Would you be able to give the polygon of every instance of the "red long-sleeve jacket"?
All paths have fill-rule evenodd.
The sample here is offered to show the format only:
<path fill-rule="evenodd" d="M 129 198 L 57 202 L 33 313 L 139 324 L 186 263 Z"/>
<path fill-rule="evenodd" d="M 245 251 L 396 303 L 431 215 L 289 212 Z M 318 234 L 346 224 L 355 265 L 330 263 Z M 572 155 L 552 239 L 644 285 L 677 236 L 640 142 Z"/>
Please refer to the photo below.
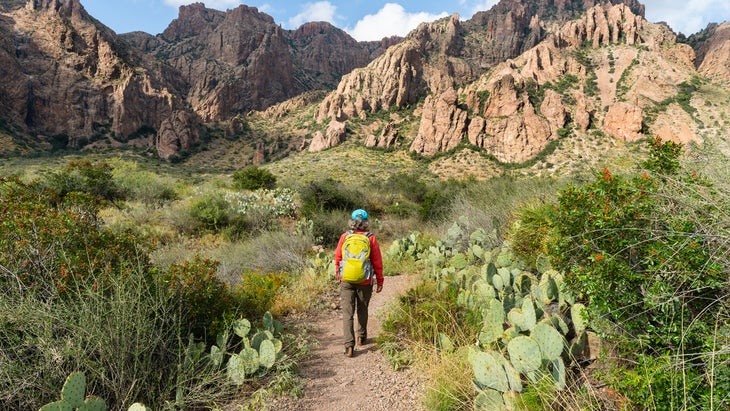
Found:
<path fill-rule="evenodd" d="M 377 285 L 382 286 L 384 281 L 383 272 L 383 264 L 381 252 L 377 241 L 374 234 L 369 235 L 370 245 L 370 261 L 374 270 L 377 283 Z M 338 280 L 343 281 L 339 277 L 339 270 L 342 259 L 342 246 L 348 234 L 346 231 L 340 238 L 335 253 L 335 267 L 338 278 Z M 359 285 L 366 285 L 371 284 L 372 278 L 364 281 Z M 353 230 L 354 233 L 366 234 L 368 231 Z"/>

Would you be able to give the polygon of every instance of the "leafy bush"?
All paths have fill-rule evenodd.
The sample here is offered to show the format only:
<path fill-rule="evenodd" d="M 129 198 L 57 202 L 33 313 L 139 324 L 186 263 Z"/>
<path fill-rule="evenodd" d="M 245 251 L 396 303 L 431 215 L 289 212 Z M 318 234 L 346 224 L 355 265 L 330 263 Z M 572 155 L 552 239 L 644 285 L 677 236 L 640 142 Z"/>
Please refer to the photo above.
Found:
<path fill-rule="evenodd" d="M 61 201 L 54 193 L 34 183 L 24 184 L 16 180 L 0 179 L 1 216 L 0 233 L 0 363 L 0 402 L 7 409 L 37 409 L 40 405 L 54 400 L 67 375 L 74 371 L 84 372 L 89 378 L 90 394 L 106 399 L 112 408 L 119 409 L 135 401 L 141 401 L 157 409 L 173 404 L 180 408 L 195 408 L 229 398 L 234 390 L 225 380 L 225 373 L 189 359 L 187 333 L 197 324 L 210 323 L 204 316 L 216 316 L 223 301 L 220 284 L 215 281 L 199 281 L 198 273 L 209 274 L 210 265 L 180 266 L 172 270 L 175 279 L 194 279 L 174 292 L 162 284 L 134 237 L 114 234 L 100 227 L 96 216 L 98 202 L 89 195 L 68 193 Z M 198 304 L 197 315 L 192 322 L 189 315 L 196 310 L 180 310 L 183 294 L 189 307 Z"/>
<path fill-rule="evenodd" d="M 269 189 L 274 189 L 276 186 L 276 177 L 268 170 L 254 165 L 250 165 L 233 173 L 232 177 L 234 181 L 234 187 L 238 189 L 248 190 Z"/>
<path fill-rule="evenodd" d="M 366 209 L 370 208 L 366 197 L 362 191 L 345 186 L 344 183 L 328 178 L 323 180 L 311 182 L 301 189 L 300 194 L 302 204 L 301 207 L 301 212 L 303 216 L 311 218 L 317 213 L 336 211 L 350 211 L 360 208 Z"/>
<path fill-rule="evenodd" d="M 570 289 L 588 299 L 595 325 L 610 336 L 621 356 L 633 358 L 645 367 L 653 361 L 665 362 L 661 369 L 625 368 L 625 374 L 616 381 L 624 380 L 635 370 L 634 377 L 642 379 L 647 391 L 633 389 L 625 393 L 637 404 L 644 404 L 650 391 L 657 409 L 675 409 L 689 406 L 703 408 L 711 403 L 728 405 L 730 393 L 715 390 L 712 396 L 708 394 L 710 386 L 726 377 L 714 374 L 718 333 L 727 327 L 726 302 L 728 294 L 728 226 L 716 222 L 726 220 L 724 206 L 730 199 L 722 196 L 708 183 L 695 174 L 680 178 L 671 174 L 678 170 L 679 146 L 654 140 L 651 145 L 651 155 L 646 164 L 652 168 L 639 176 L 628 178 L 612 175 L 607 168 L 593 182 L 580 186 L 570 186 L 560 194 L 554 221 L 553 243 L 550 252 L 553 264 L 565 272 Z M 680 348 L 682 357 L 664 355 Z"/>
<path fill-rule="evenodd" d="M 229 224 L 231 211 L 228 203 L 222 194 L 216 193 L 211 194 L 207 194 L 193 202 L 190 207 L 190 214 L 193 218 L 202 223 L 205 228 L 213 230 L 217 230 Z"/>
<path fill-rule="evenodd" d="M 226 285 L 216 275 L 219 262 L 207 259 L 202 259 L 196 256 L 192 261 L 186 261 L 180 264 L 173 264 L 162 277 L 162 281 L 177 298 L 181 308 L 182 315 L 185 320 L 185 329 L 182 334 L 186 335 L 190 333 L 199 336 L 214 336 L 221 331 L 225 314 L 233 314 L 233 297 Z"/>
<path fill-rule="evenodd" d="M 114 180 L 112 173 L 112 168 L 107 162 L 99 162 L 93 163 L 88 160 L 70 161 L 67 166 L 62 170 L 57 172 L 49 173 L 46 178 L 45 184 L 54 189 L 61 198 L 72 192 L 78 192 L 87 193 L 97 198 L 113 202 L 125 198 L 127 194 Z"/>
<path fill-rule="evenodd" d="M 288 273 L 262 273 L 250 271 L 242 274 L 240 283 L 233 287 L 233 292 L 236 297 L 236 300 L 240 302 L 242 315 L 246 318 L 258 318 L 271 309 L 273 305 L 278 292 L 281 287 L 286 284 L 288 277 Z"/>
<path fill-rule="evenodd" d="M 109 278 L 123 276 L 128 261 L 134 261 L 137 254 L 135 238 L 127 233 L 117 236 L 108 231 L 98 229 L 96 214 L 100 205 L 96 199 L 81 193 L 69 193 L 61 200 L 53 193 L 35 183 L 25 184 L 17 180 L 0 179 L 0 195 L 4 204 L 0 211 L 0 263 L 5 273 L 0 279 L 0 290 L 7 291 L 14 289 L 24 293 L 29 292 L 42 299 L 52 299 L 72 288 L 99 287 L 103 289 Z"/>

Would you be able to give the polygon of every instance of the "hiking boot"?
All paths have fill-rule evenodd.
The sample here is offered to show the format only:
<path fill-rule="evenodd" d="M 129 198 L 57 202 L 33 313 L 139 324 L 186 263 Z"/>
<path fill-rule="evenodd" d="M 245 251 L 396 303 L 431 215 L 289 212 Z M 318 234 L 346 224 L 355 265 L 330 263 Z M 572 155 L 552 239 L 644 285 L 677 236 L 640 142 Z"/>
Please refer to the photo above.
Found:
<path fill-rule="evenodd" d="M 346 357 L 353 357 L 353 351 L 354 351 L 353 347 L 346 347 L 345 349 L 345 353 L 344 353 Z"/>
<path fill-rule="evenodd" d="M 357 344 L 358 346 L 362 346 L 366 344 L 367 342 L 367 341 L 366 337 L 358 337 L 357 340 Z"/>

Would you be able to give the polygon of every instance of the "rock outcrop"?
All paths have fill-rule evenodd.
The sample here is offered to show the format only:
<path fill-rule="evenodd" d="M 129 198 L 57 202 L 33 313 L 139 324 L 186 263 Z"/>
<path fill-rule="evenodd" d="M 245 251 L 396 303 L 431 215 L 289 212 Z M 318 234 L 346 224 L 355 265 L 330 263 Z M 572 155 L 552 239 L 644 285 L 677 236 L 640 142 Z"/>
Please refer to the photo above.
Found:
<path fill-rule="evenodd" d="M 715 81 L 730 84 L 730 22 L 726 22 L 718 26 L 713 26 L 707 29 L 710 32 L 707 40 L 700 43 L 696 49 L 699 64 L 698 71 L 703 75 Z"/>
<path fill-rule="evenodd" d="M 346 134 L 346 125 L 344 122 L 340 122 L 336 120 L 332 120 L 329 125 L 325 134 L 318 130 L 315 134 L 309 146 L 309 152 L 317 152 L 336 146 L 343 142 Z"/>
<path fill-rule="evenodd" d="M 3 80 L 0 84 L 0 116 L 8 123 L 22 132 L 36 134 L 41 139 L 65 141 L 69 147 L 79 148 L 101 136 L 117 136 L 123 139 L 131 135 L 158 129 L 160 124 L 174 113 L 184 109 L 184 104 L 177 96 L 179 83 L 171 82 L 165 77 L 170 73 L 156 66 L 150 58 L 120 43 L 113 32 L 91 18 L 78 0 L 29 0 L 25 6 L 12 9 L 0 17 L 0 34 L 2 41 L 1 55 Z"/>
<path fill-rule="evenodd" d="M 381 42 L 358 42 L 342 30 L 323 22 L 308 23 L 293 31 L 284 30 L 268 15 L 245 5 L 223 12 L 206 8 L 201 2 L 180 7 L 179 15 L 162 34 L 156 37 L 133 34 L 126 37 L 140 48 L 173 66 L 189 86 L 186 98 L 196 113 L 206 122 L 222 120 L 238 113 L 264 109 L 310 90 L 333 89 L 345 73 L 366 65 L 392 43 L 397 43 L 399 38 L 385 39 Z"/>
<path fill-rule="evenodd" d="M 198 132 L 183 137 L 175 127 L 182 119 L 199 123 L 189 125 L 199 130 L 201 124 L 223 121 L 251 110 L 263 109 L 310 90 L 333 89 L 344 74 L 365 65 L 401 38 L 390 38 L 377 42 L 357 42 L 344 32 L 326 23 L 309 23 L 294 31 L 282 30 L 270 16 L 243 5 L 225 12 L 208 9 L 200 2 L 180 7 L 179 16 L 158 36 L 137 32 L 118 35 L 88 15 L 79 0 L 9 0 L 0 5 L 0 120 L 21 134 L 37 135 L 40 140 L 64 141 L 69 147 L 80 148 L 94 141 L 114 140 L 114 146 L 140 136 L 157 143 L 156 151 L 164 158 L 172 156 L 171 150 L 182 150 Z"/>
<path fill-rule="evenodd" d="M 369 135 L 365 143 L 366 147 L 389 148 L 397 144 L 398 140 L 398 131 L 396 127 L 396 124 L 391 122 L 384 126 L 379 136 Z"/>
<path fill-rule="evenodd" d="M 425 100 L 418 134 L 410 148 L 419 154 L 429 155 L 458 146 L 466 135 L 469 143 L 482 148 L 502 162 L 519 163 L 534 157 L 547 147 L 549 143 L 569 133 L 568 127 L 585 132 L 592 123 L 600 122 L 607 133 L 625 141 L 634 141 L 643 137 L 643 105 L 650 106 L 675 95 L 679 84 L 691 77 L 693 53 L 688 46 L 674 44 L 674 34 L 663 26 L 650 24 L 624 4 L 600 5 L 588 10 L 582 18 L 567 22 L 537 45 L 516 58 L 497 65 L 487 74 L 456 92 L 429 95 Z M 638 54 L 645 53 L 645 63 Z M 683 138 L 692 138 L 685 132 Z"/>

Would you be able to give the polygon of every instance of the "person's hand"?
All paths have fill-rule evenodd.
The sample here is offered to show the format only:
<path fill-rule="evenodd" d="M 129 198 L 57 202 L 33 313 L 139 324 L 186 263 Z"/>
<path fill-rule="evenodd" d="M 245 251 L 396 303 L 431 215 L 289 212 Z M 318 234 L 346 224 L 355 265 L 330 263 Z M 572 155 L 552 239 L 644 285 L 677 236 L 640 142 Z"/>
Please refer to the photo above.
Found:
<path fill-rule="evenodd" d="M 377 286 L 376 284 L 376 293 L 380 293 L 382 291 L 383 287 L 383 285 L 382 284 L 378 284 Z"/>

